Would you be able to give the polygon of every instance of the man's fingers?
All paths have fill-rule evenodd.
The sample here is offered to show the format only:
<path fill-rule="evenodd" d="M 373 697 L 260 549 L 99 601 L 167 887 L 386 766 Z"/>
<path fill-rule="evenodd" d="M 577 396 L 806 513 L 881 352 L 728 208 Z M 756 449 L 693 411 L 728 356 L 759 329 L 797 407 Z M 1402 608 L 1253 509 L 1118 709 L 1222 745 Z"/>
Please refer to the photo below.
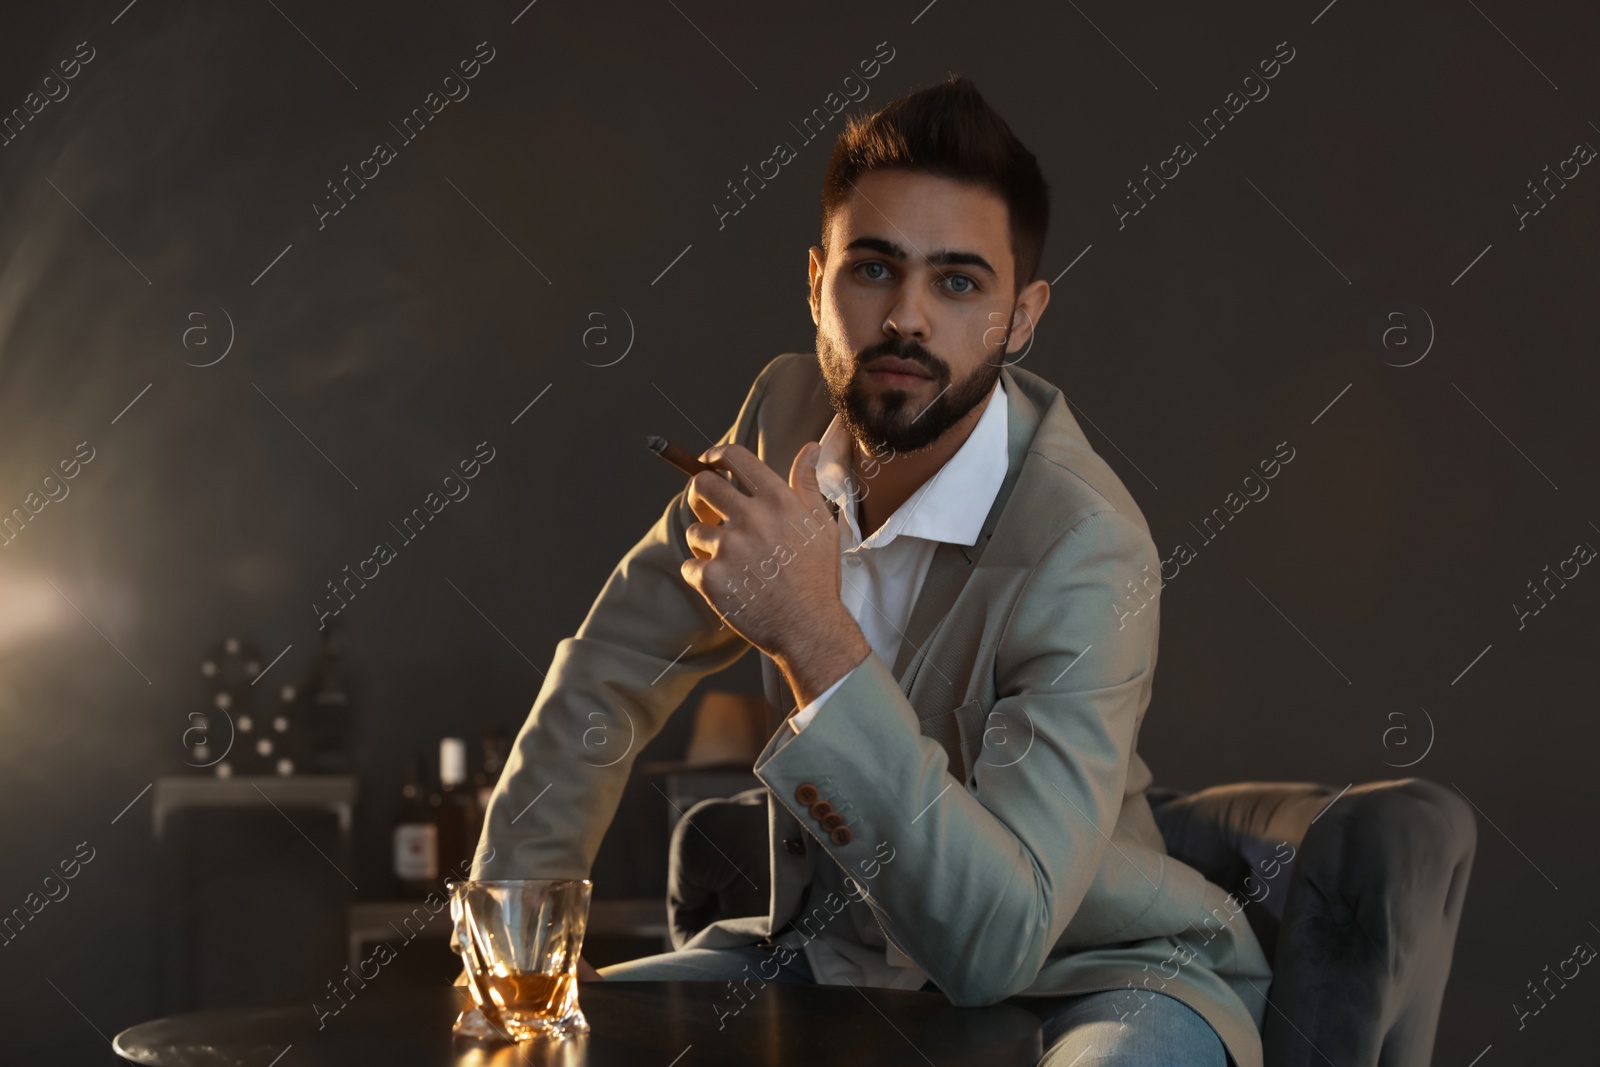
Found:
<path fill-rule="evenodd" d="M 715 524 L 733 517 L 737 512 L 745 495 L 715 472 L 703 471 L 691 477 L 687 499 L 698 519 L 709 524 Z"/>
<path fill-rule="evenodd" d="M 696 556 L 683 560 L 680 565 L 680 573 L 686 583 L 700 594 L 719 615 L 723 615 L 725 610 L 718 600 L 729 601 L 728 608 L 732 609 L 738 596 L 731 597 L 712 589 L 712 582 L 708 572 L 715 562 L 708 558 L 703 558 Z"/>
<path fill-rule="evenodd" d="M 685 540 L 695 557 L 702 560 L 709 559 L 716 555 L 717 549 L 728 533 L 723 526 L 702 522 L 697 522 L 685 528 Z"/>
<path fill-rule="evenodd" d="M 690 587 L 700 592 L 704 596 L 703 588 L 704 584 L 703 577 L 705 569 L 710 562 L 706 559 L 696 555 L 682 561 L 680 565 L 680 574 Z"/>
<path fill-rule="evenodd" d="M 723 516 L 704 499 L 700 497 L 691 490 L 687 500 L 697 519 L 701 522 L 714 525 L 723 521 Z"/>
<path fill-rule="evenodd" d="M 816 469 L 821 451 L 820 443 L 806 442 L 797 453 L 792 463 L 788 483 L 793 490 L 801 493 L 803 499 L 808 506 L 813 505 L 817 496 L 821 495 Z"/>
<path fill-rule="evenodd" d="M 700 455 L 701 461 L 719 470 L 731 471 L 752 494 L 771 493 L 781 488 L 787 488 L 787 482 L 745 447 L 735 442 L 713 446 Z"/>

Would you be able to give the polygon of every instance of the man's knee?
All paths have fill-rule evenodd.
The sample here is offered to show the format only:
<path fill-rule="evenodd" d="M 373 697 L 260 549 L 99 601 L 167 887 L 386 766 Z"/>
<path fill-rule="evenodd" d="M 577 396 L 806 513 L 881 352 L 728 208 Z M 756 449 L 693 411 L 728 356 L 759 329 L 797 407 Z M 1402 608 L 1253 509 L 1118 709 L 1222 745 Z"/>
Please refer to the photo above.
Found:
<path fill-rule="evenodd" d="M 1228 1067 L 1228 1055 L 1219 1037 L 1202 1016 L 1177 998 L 1148 990 L 1122 988 L 1065 998 L 1061 1005 L 1043 1015 L 1045 1049 L 1038 1067 L 1068 1067 L 1083 1058 L 1084 1063 L 1093 1062 L 1096 1067 L 1137 1067 L 1158 1062 L 1176 1067 Z"/>

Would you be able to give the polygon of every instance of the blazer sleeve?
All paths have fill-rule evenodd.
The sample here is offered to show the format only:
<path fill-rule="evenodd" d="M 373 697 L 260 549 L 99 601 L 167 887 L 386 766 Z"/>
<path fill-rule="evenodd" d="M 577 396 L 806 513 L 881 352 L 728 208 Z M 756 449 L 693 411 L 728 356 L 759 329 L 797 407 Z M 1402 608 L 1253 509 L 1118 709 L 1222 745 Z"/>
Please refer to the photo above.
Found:
<path fill-rule="evenodd" d="M 788 720 L 788 724 L 793 733 L 799 734 L 809 723 L 821 706 L 844 681 L 848 677 L 848 673 L 831 685 L 803 708 L 791 715 Z"/>
<path fill-rule="evenodd" d="M 959 1006 L 992 1004 L 1029 987 L 1091 887 L 1119 818 L 1129 766 L 1155 663 L 1158 626 L 1156 604 L 1121 619 L 1115 610 L 1130 581 L 1160 561 L 1144 528 L 1110 509 L 1085 516 L 1062 534 L 1029 572 L 1002 630 L 994 660 L 996 700 L 987 726 L 1006 725 L 1008 758 L 979 757 L 971 792 L 951 773 L 945 748 L 920 732 L 918 717 L 888 666 L 874 651 L 848 675 L 809 725 L 795 737 L 768 747 L 755 766 L 757 775 L 854 881 L 890 939 Z M 846 812 L 850 841 L 836 844 L 795 795 L 802 785 L 824 783 L 832 808 Z"/>
<path fill-rule="evenodd" d="M 681 576 L 680 563 L 691 556 L 683 530 L 698 519 L 688 504 L 686 483 L 654 524 L 615 567 L 575 635 L 558 642 L 548 672 L 490 799 L 472 869 L 473 879 L 585 878 L 613 818 L 636 757 L 701 678 L 726 668 L 751 648 Z M 758 374 L 732 426 L 716 443 L 735 441 L 757 452 L 757 413 L 780 356 Z"/>

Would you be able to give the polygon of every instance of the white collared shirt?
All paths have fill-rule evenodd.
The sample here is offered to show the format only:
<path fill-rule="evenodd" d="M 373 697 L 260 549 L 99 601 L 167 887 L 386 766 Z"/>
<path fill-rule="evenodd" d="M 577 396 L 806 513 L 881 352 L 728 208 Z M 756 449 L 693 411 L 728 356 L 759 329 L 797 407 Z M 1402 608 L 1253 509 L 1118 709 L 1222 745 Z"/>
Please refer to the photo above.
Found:
<path fill-rule="evenodd" d="M 850 459 L 853 441 L 837 415 L 823 433 L 817 468 L 819 489 L 840 507 L 841 599 L 878 656 L 892 667 L 897 657 L 913 607 L 939 542 L 973 546 L 1008 470 L 1008 427 L 1006 391 L 998 381 L 981 416 L 960 448 L 874 532 L 863 540 L 855 502 L 872 491 L 870 475 L 855 491 Z M 803 945 L 817 982 L 918 990 L 929 977 L 890 944 L 884 953 L 835 933 L 823 933 Z M 796 736 L 813 720 L 824 702 L 853 673 L 853 669 L 788 719 Z M 892 455 L 879 464 L 895 462 Z"/>

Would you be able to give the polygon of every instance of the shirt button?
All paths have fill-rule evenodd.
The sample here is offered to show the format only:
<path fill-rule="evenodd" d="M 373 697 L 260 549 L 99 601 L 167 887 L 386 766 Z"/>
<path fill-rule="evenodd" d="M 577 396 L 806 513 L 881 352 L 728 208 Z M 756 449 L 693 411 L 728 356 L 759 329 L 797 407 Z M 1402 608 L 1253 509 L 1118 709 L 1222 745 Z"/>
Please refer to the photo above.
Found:
<path fill-rule="evenodd" d="M 846 560 L 847 564 L 853 567 L 860 566 L 863 562 L 860 556 L 854 552 L 846 556 Z"/>
<path fill-rule="evenodd" d="M 783 843 L 786 851 L 790 854 L 798 856 L 804 854 L 805 848 L 803 840 L 796 838 L 785 838 Z"/>

